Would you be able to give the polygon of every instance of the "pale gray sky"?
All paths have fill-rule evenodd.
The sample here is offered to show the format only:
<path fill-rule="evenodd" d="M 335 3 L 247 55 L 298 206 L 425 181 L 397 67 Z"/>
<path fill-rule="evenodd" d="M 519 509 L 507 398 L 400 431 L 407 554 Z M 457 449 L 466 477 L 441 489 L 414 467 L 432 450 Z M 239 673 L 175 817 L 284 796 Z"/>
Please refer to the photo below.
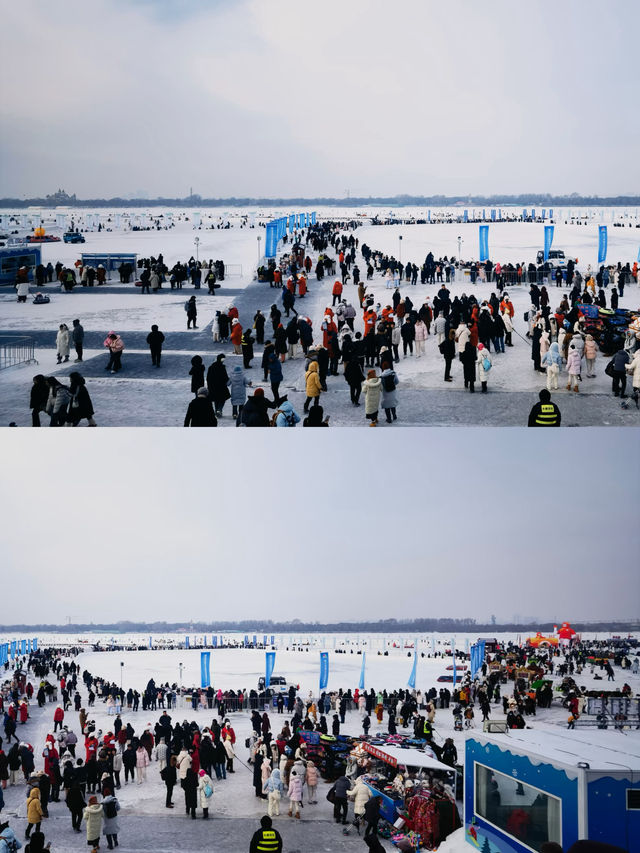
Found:
<path fill-rule="evenodd" d="M 6 430 L 2 430 L 0 477 L 0 558 L 2 566 L 2 610 L 0 622 L 158 620 L 265 618 L 270 619 L 354 620 L 427 616 L 511 619 L 516 614 L 556 620 L 638 618 L 640 594 L 637 485 L 640 480 L 637 430 L 405 429 L 393 434 L 366 430 L 282 431 L 114 430 Z"/>
<path fill-rule="evenodd" d="M 320 4 L 283 0 L 67 0 L 58 2 L 0 0 L 0 195 L 26 196 L 53 191 L 61 186 L 81 197 L 122 195 L 144 190 L 148 195 L 187 196 L 190 187 L 204 196 L 324 196 L 441 193 L 573 192 L 607 194 L 640 192 L 637 34 L 640 23 L 640 4 L 635 0 L 605 4 L 591 0 L 531 0 L 527 2 L 459 0 L 325 0 Z"/>

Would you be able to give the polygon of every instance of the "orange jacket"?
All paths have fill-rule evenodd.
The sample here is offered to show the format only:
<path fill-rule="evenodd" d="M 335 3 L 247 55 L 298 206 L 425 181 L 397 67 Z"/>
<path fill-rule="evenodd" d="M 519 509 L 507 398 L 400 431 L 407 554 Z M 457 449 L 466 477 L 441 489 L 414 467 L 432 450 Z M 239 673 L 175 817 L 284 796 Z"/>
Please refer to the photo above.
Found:
<path fill-rule="evenodd" d="M 300 296 L 304 296 L 307 291 L 307 281 L 304 276 L 300 276 L 298 280 L 298 290 Z"/>
<path fill-rule="evenodd" d="M 239 322 L 232 325 L 230 336 L 230 341 L 236 346 L 241 345 L 242 337 L 242 332 L 243 332 L 241 324 Z"/>

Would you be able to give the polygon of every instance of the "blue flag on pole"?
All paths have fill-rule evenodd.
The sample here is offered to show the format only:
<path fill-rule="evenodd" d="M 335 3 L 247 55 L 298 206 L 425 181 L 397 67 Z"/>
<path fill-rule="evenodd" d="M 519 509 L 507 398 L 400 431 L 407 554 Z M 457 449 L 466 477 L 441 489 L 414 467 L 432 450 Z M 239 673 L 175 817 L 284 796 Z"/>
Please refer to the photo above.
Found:
<path fill-rule="evenodd" d="M 531 216 L 532 220 L 535 219 L 535 210 L 533 207 L 531 210 Z"/>
<path fill-rule="evenodd" d="M 543 208 L 542 211 L 542 217 L 543 221 L 545 220 L 546 216 L 546 209 Z"/>
<path fill-rule="evenodd" d="M 479 257 L 480 263 L 489 260 L 489 245 L 488 241 L 489 227 L 488 225 L 481 225 L 479 228 Z"/>
<path fill-rule="evenodd" d="M 275 635 L 271 635 L 271 645 L 274 645 L 275 643 Z"/>
<path fill-rule="evenodd" d="M 315 211 L 311 213 L 311 224 L 314 225 L 316 224 L 317 218 L 317 214 Z"/>
<path fill-rule="evenodd" d="M 548 216 L 549 214 L 549 219 L 553 219 L 553 209 L 549 209 Z"/>
<path fill-rule="evenodd" d="M 414 649 L 413 663 L 409 678 L 407 683 L 410 688 L 415 689 L 416 685 L 417 671 L 417 653 Z"/>
<path fill-rule="evenodd" d="M 362 653 L 362 658 L 361 669 L 359 683 L 359 690 L 363 691 L 365 688 L 365 677 L 366 657 L 366 653 Z"/>
<path fill-rule="evenodd" d="M 451 640 L 451 649 L 453 661 L 453 685 L 455 689 L 455 687 L 457 680 L 456 660 L 455 647 L 455 642 L 453 637 Z"/>
<path fill-rule="evenodd" d="M 468 222 L 468 210 L 465 209 L 463 212 L 463 220 L 465 223 Z"/>
<path fill-rule="evenodd" d="M 329 652 L 320 652 L 320 670 L 319 687 L 320 691 L 327 689 L 329 674 Z"/>
<path fill-rule="evenodd" d="M 553 241 L 554 233 L 554 225 L 544 225 L 544 261 L 546 262 L 549 257 L 549 251 L 551 247 Z"/>
<path fill-rule="evenodd" d="M 213 648 L 217 648 L 218 642 L 218 637 L 216 636 L 212 636 L 212 644 Z"/>
<path fill-rule="evenodd" d="M 201 687 L 205 688 L 210 686 L 210 652 L 201 652 Z"/>
<path fill-rule="evenodd" d="M 496 209 L 491 209 L 491 219 L 492 221 L 496 221 Z"/>
<path fill-rule="evenodd" d="M 256 646 L 257 644 L 257 636 L 255 633 L 253 636 L 253 645 Z"/>
<path fill-rule="evenodd" d="M 33 650 L 36 651 L 38 647 L 38 642 L 37 638 L 33 638 L 32 645 Z"/>
<path fill-rule="evenodd" d="M 148 645 L 149 649 L 153 648 L 152 647 L 152 638 L 153 637 L 149 636 Z"/>
<path fill-rule="evenodd" d="M 607 225 L 600 225 L 599 228 L 598 260 L 598 264 L 604 263 L 607 253 L 607 245 L 608 241 L 607 230 Z"/>
<path fill-rule="evenodd" d="M 185 639 L 185 648 L 190 648 L 190 640 L 189 636 L 186 636 Z"/>
<path fill-rule="evenodd" d="M 15 658 L 17 650 L 17 642 L 18 641 L 15 640 L 11 641 L 11 658 Z"/>
<path fill-rule="evenodd" d="M 244 640 L 244 645 L 246 648 L 249 644 L 249 639 L 248 635 L 245 635 Z"/>
<path fill-rule="evenodd" d="M 26 654 L 26 640 L 23 639 L 21 642 L 21 654 L 24 655 Z"/>
<path fill-rule="evenodd" d="M 272 651 L 266 652 L 265 659 L 265 686 L 268 688 L 270 685 L 270 680 L 274 669 L 275 663 L 276 653 Z"/>

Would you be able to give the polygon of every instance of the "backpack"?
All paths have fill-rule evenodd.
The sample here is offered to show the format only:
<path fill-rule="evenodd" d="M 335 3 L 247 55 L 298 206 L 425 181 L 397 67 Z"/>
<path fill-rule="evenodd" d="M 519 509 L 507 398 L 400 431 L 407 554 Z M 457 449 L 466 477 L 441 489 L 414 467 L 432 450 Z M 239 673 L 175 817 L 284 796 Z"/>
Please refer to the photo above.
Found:
<path fill-rule="evenodd" d="M 295 427 L 295 421 L 292 413 L 288 413 L 283 410 L 278 409 L 274 413 L 272 417 L 270 422 L 270 426 L 277 427 L 277 419 L 280 414 L 284 416 L 286 423 L 287 427 Z"/>
<path fill-rule="evenodd" d="M 184 308 L 185 312 L 188 312 L 190 307 L 190 302 L 188 299 L 184 304 Z"/>
<path fill-rule="evenodd" d="M 103 804 L 104 814 L 107 819 L 111 819 L 117 817 L 117 809 L 115 800 L 112 799 Z"/>
<path fill-rule="evenodd" d="M 395 378 L 392 373 L 383 377 L 383 389 L 387 392 L 391 392 L 395 390 L 396 386 Z"/>

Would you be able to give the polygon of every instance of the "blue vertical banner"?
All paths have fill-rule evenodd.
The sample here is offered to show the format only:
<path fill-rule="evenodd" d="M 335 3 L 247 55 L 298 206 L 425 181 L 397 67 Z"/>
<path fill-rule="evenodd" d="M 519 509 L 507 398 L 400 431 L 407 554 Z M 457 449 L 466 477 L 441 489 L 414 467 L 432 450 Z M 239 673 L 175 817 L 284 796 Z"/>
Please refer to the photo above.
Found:
<path fill-rule="evenodd" d="M 153 637 L 149 636 L 148 641 L 148 648 L 151 649 L 152 649 L 152 638 Z"/>
<path fill-rule="evenodd" d="M 24 639 L 22 640 L 21 641 L 21 654 L 24 655 L 26 654 L 26 640 Z"/>
<path fill-rule="evenodd" d="M 482 220 L 484 221 L 486 218 L 486 209 L 483 209 L 482 212 Z"/>
<path fill-rule="evenodd" d="M 546 209 L 543 208 L 542 211 L 542 220 L 544 221 L 546 217 Z"/>
<path fill-rule="evenodd" d="M 205 688 L 210 686 L 210 652 L 201 652 L 201 687 Z"/>
<path fill-rule="evenodd" d="M 257 636 L 255 633 L 253 636 L 253 645 L 256 646 L 257 644 Z"/>
<path fill-rule="evenodd" d="M 551 207 L 548 212 L 549 219 L 552 220 L 553 218 L 553 210 Z"/>
<path fill-rule="evenodd" d="M 289 230 L 291 233 L 295 228 L 295 214 L 290 214 L 288 222 Z"/>
<path fill-rule="evenodd" d="M 409 678 L 407 683 L 410 688 L 415 689 L 416 685 L 417 671 L 417 651 L 414 649 L 413 663 Z"/>
<path fill-rule="evenodd" d="M 271 635 L 271 637 L 270 644 L 273 645 L 275 644 L 275 635 Z"/>
<path fill-rule="evenodd" d="M 327 689 L 329 674 L 329 652 L 320 652 L 320 666 L 319 687 L 320 691 Z"/>
<path fill-rule="evenodd" d="M 493 221 L 495 222 L 497 217 L 496 216 L 496 209 L 491 209 L 491 221 Z"/>
<path fill-rule="evenodd" d="M 316 225 L 317 217 L 317 212 L 315 211 L 314 210 L 311 214 L 311 225 Z"/>
<path fill-rule="evenodd" d="M 267 647 L 267 635 L 263 635 L 263 646 Z"/>
<path fill-rule="evenodd" d="M 435 638 L 432 634 L 431 643 L 431 649 L 432 655 L 435 655 Z"/>
<path fill-rule="evenodd" d="M 365 689 L 365 680 L 366 658 L 366 652 L 363 652 L 362 657 L 360 676 L 359 683 L 359 690 L 362 691 Z"/>
<path fill-rule="evenodd" d="M 468 222 L 468 210 L 465 209 L 463 212 L 463 222 Z"/>
<path fill-rule="evenodd" d="M 218 638 L 216 637 L 211 637 L 211 644 L 215 650 L 216 649 L 218 648 Z"/>
<path fill-rule="evenodd" d="M 532 220 L 535 220 L 535 210 L 533 207 L 531 210 L 531 216 Z"/>
<path fill-rule="evenodd" d="M 480 263 L 489 260 L 489 244 L 488 240 L 489 230 L 489 225 L 481 225 L 479 228 L 479 257 Z"/>
<path fill-rule="evenodd" d="M 523 221 L 527 219 L 527 213 L 526 209 L 523 209 L 522 214 Z"/>
<path fill-rule="evenodd" d="M 185 639 L 185 647 L 186 649 L 190 648 L 190 640 L 189 636 L 186 636 Z"/>
<path fill-rule="evenodd" d="M 457 681 L 456 657 L 455 648 L 455 641 L 453 637 L 451 640 L 451 650 L 453 662 L 453 685 L 455 689 Z"/>
<path fill-rule="evenodd" d="M 11 641 L 11 657 L 14 658 L 16 657 L 17 649 L 17 642 L 18 641 L 15 640 Z"/>
<path fill-rule="evenodd" d="M 272 651 L 265 653 L 265 685 L 267 689 L 270 685 L 270 682 L 273 672 L 275 664 L 276 653 Z"/>
<path fill-rule="evenodd" d="M 608 242 L 607 227 L 606 225 L 600 225 L 599 228 L 598 259 L 598 264 L 602 264 L 606 259 Z"/>
<path fill-rule="evenodd" d="M 470 673 L 472 680 L 475 679 L 476 675 L 480 669 L 482 662 L 480 655 L 480 647 L 479 643 L 471 645 L 470 656 Z"/>
<path fill-rule="evenodd" d="M 554 231 L 554 225 L 544 225 L 544 261 L 546 262 L 549 257 L 549 251 L 551 247 L 553 241 Z"/>
<path fill-rule="evenodd" d="M 32 648 L 35 652 L 37 650 L 38 646 L 38 642 L 37 638 L 33 638 L 32 643 Z"/>
<path fill-rule="evenodd" d="M 278 241 L 277 236 L 277 226 L 275 221 L 267 223 L 266 227 L 265 250 L 265 258 L 275 258 L 277 251 L 277 245 Z"/>
<path fill-rule="evenodd" d="M 244 640 L 244 646 L 247 647 L 248 647 L 249 643 L 249 639 L 248 635 L 245 635 Z"/>
<path fill-rule="evenodd" d="M 637 262 L 640 264 L 640 247 L 638 250 Z"/>
<path fill-rule="evenodd" d="M 431 210 L 428 210 L 427 217 L 427 221 L 430 222 L 431 222 Z"/>
<path fill-rule="evenodd" d="M 31 652 L 31 640 L 30 638 L 25 642 L 27 643 L 26 650 L 28 654 Z"/>
<path fill-rule="evenodd" d="M 203 646 L 206 648 L 208 645 L 207 640 L 207 636 L 205 635 L 203 639 Z"/>

